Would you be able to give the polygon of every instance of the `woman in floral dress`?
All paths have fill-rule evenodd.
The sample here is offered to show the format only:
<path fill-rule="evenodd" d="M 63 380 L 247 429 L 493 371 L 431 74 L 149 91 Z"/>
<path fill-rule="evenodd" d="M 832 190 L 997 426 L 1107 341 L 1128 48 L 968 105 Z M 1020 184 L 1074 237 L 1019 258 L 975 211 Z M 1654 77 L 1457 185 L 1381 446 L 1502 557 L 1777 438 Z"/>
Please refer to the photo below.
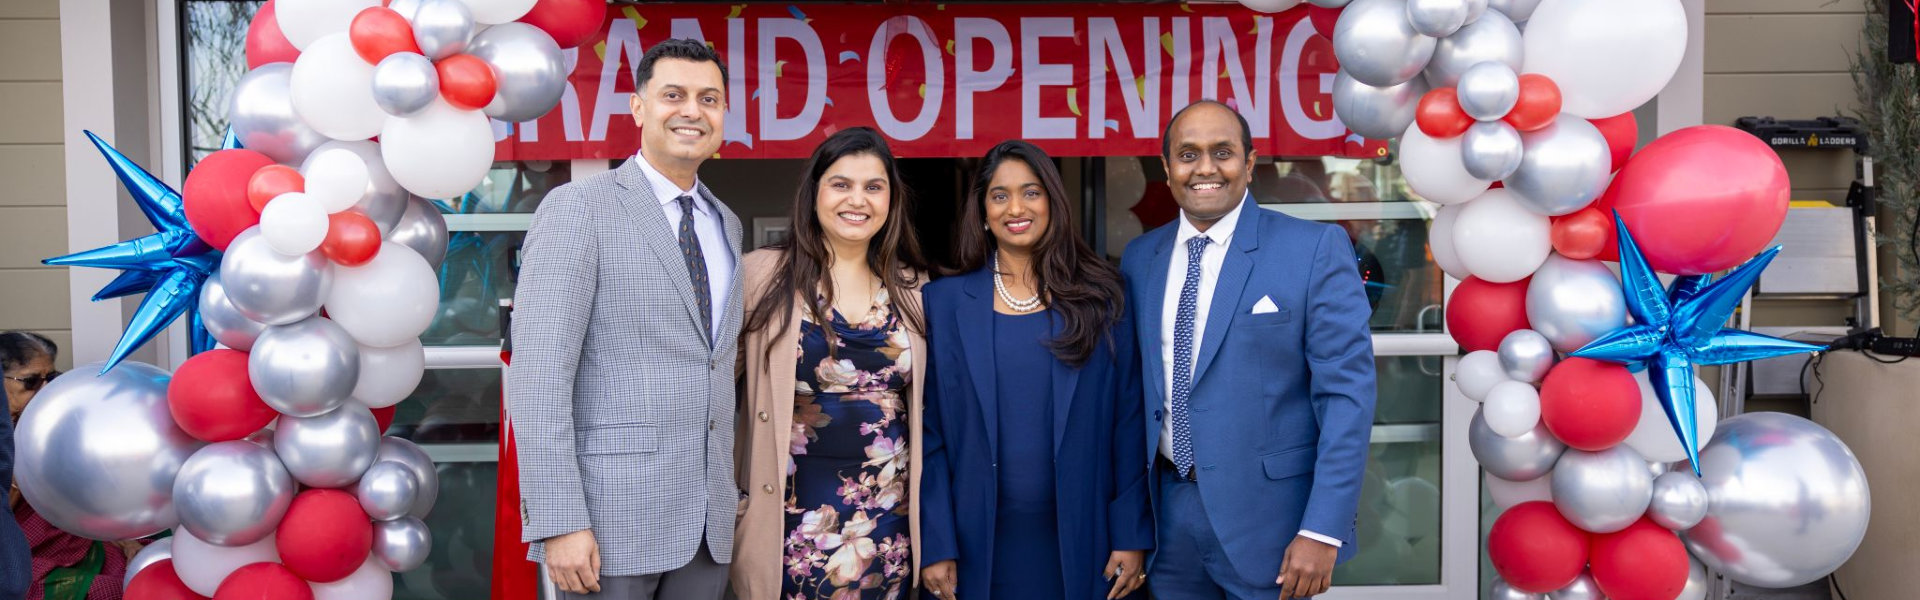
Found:
<path fill-rule="evenodd" d="M 791 213 L 793 235 L 789 242 L 750 254 L 742 260 L 748 315 L 742 346 L 746 388 L 741 407 L 737 474 L 743 495 L 732 573 L 734 593 L 743 600 L 906 598 L 915 583 L 921 377 L 915 358 L 923 349 L 919 287 L 924 273 L 894 161 L 882 138 L 870 128 L 854 128 L 834 134 L 816 150 Z"/>

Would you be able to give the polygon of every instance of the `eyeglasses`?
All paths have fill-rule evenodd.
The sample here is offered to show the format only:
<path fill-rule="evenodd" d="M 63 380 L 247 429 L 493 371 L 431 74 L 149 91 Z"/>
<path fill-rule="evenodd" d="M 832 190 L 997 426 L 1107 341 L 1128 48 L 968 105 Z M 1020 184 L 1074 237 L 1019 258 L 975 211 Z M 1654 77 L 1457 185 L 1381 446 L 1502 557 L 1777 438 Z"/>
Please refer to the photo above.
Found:
<path fill-rule="evenodd" d="M 57 370 L 48 373 L 24 377 L 3 376 L 4 379 L 16 381 L 20 382 L 23 387 L 26 391 L 36 391 L 52 380 L 63 374 L 62 372 Z"/>

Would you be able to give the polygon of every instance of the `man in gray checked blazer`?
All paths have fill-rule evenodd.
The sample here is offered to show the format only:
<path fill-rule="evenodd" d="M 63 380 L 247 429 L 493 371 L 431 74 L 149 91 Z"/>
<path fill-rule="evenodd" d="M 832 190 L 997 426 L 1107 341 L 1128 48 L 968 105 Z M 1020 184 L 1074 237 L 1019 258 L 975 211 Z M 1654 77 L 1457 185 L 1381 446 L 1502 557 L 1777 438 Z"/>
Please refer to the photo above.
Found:
<path fill-rule="evenodd" d="M 614 171 L 587 177 L 555 190 L 540 205 L 526 239 L 515 303 L 514 358 L 508 380 L 508 403 L 520 464 L 524 540 L 533 543 L 528 559 L 543 563 L 561 598 L 716 600 L 724 593 L 740 494 L 733 476 L 734 367 L 742 304 L 738 272 L 741 226 L 736 216 L 697 181 L 697 169 L 721 144 L 726 101 L 724 68 L 712 50 L 696 40 L 670 40 L 650 48 L 638 66 L 631 108 L 643 134 L 641 151 Z"/>

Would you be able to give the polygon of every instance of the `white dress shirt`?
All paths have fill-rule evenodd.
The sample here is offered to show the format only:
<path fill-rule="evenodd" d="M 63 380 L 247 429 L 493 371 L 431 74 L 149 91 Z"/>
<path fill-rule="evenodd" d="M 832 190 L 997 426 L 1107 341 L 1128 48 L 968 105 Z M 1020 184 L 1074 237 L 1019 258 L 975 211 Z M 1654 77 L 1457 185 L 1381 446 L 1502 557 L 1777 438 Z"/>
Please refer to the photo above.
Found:
<path fill-rule="evenodd" d="M 692 189 L 681 189 L 669 179 L 651 166 L 643 156 L 636 154 L 635 159 L 645 175 L 669 222 L 670 228 L 677 234 L 683 216 L 677 198 L 683 195 L 692 196 L 695 211 L 694 226 L 707 267 L 711 307 L 710 333 L 720 329 L 730 295 L 735 264 L 718 209 L 710 204 L 697 191 L 700 185 L 697 179 Z"/>
<path fill-rule="evenodd" d="M 1197 359 L 1202 346 L 1209 314 L 1218 280 L 1242 211 L 1252 203 L 1250 194 L 1234 209 L 1203 232 L 1194 227 L 1184 210 L 1180 212 L 1164 294 L 1159 338 L 1163 368 L 1162 379 L 1165 392 L 1163 430 L 1160 437 L 1159 452 L 1171 462 L 1174 455 L 1172 448 L 1172 401 L 1175 336 L 1180 296 L 1188 270 L 1189 260 L 1186 245 L 1189 239 L 1203 235 L 1211 239 L 1200 256 L 1201 266 L 1193 333 L 1191 365 L 1197 367 Z M 1301 529 L 1299 534 L 1336 547 L 1341 546 L 1341 541 L 1336 538 Z"/>

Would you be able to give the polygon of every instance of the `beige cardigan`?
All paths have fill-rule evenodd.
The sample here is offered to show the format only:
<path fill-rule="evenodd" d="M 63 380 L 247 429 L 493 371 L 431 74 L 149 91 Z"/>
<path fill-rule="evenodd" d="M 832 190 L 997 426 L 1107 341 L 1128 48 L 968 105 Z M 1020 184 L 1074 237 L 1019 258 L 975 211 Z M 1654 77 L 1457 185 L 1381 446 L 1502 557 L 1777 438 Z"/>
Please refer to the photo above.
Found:
<path fill-rule="evenodd" d="M 794 392 L 801 304 L 797 302 L 785 328 L 742 334 L 740 367 L 744 372 L 744 390 L 739 396 L 735 458 L 737 483 L 745 493 L 736 535 L 730 578 L 738 600 L 778 600 L 784 575 L 785 486 L 792 429 Z M 909 331 L 909 344 L 915 355 L 909 392 L 908 440 L 910 451 L 908 500 L 914 586 L 918 586 L 918 563 L 920 552 L 920 528 L 918 504 L 922 466 L 922 424 L 926 341 L 921 333 Z M 752 314 L 779 266 L 781 251 L 760 249 L 745 256 L 742 261 L 745 314 Z M 918 304 L 924 277 L 917 275 L 912 300 Z"/>

